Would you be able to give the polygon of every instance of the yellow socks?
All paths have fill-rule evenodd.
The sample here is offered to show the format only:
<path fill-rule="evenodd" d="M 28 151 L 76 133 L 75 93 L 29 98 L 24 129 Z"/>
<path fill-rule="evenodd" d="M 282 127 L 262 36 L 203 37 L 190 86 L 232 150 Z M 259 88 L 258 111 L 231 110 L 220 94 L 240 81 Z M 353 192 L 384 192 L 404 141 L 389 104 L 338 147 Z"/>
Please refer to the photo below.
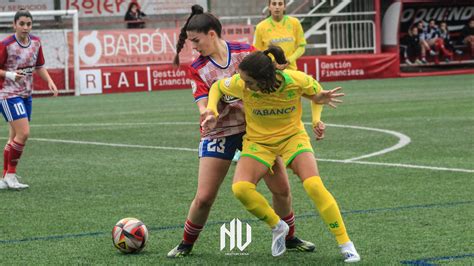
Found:
<path fill-rule="evenodd" d="M 270 206 L 268 202 L 260 193 L 256 191 L 256 185 L 250 182 L 244 181 L 233 183 L 232 188 L 235 197 L 244 205 L 247 210 L 259 219 L 264 221 L 266 223 L 272 228 L 276 226 L 280 219 L 278 215 L 275 212 Z"/>
<path fill-rule="evenodd" d="M 350 241 L 339 209 L 337 203 L 331 193 L 326 189 L 319 176 L 314 176 L 307 179 L 302 183 L 307 193 L 313 201 L 316 206 L 318 210 L 320 215 L 325 223 L 329 226 L 330 230 L 335 236 L 338 243 L 342 244 Z"/>

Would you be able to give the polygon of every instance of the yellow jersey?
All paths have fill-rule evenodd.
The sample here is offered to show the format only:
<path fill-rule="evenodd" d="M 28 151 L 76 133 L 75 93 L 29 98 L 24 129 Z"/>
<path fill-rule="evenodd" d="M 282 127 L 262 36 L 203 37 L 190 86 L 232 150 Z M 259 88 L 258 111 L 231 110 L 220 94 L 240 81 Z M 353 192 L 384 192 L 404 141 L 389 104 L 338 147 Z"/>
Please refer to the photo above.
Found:
<path fill-rule="evenodd" d="M 243 100 L 246 123 L 246 133 L 245 138 L 258 143 L 269 145 L 276 145 L 294 135 L 305 131 L 302 119 L 302 104 L 301 99 L 302 95 L 306 95 L 310 96 L 319 93 L 322 89 L 319 83 L 310 76 L 300 71 L 286 70 L 277 72 L 282 79 L 282 84 L 276 91 L 268 94 L 247 89 L 239 74 L 236 74 L 229 78 L 222 79 L 213 84 L 210 90 L 208 102 L 208 107 L 218 116 L 217 105 L 219 100 L 223 94 L 237 97 Z"/>
<path fill-rule="evenodd" d="M 271 43 L 282 48 L 288 60 L 298 47 L 306 46 L 306 41 L 302 27 L 298 19 L 290 16 L 285 15 L 281 21 L 279 22 L 274 21 L 271 16 L 259 23 L 256 27 L 254 39 L 254 46 L 260 50 L 264 50 L 268 48 Z M 293 70 L 297 70 L 296 59 L 292 63 L 291 61 L 287 68 Z"/>

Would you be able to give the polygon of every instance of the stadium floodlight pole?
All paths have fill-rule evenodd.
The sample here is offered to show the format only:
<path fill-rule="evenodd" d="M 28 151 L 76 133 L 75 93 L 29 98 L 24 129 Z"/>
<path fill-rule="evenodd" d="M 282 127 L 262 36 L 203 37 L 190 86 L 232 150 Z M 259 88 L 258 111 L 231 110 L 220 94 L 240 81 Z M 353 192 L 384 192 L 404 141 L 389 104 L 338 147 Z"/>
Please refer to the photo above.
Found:
<path fill-rule="evenodd" d="M 80 69 L 79 62 L 79 52 L 78 48 L 79 40 L 79 32 L 78 11 L 76 10 L 46 10 L 42 11 L 30 11 L 33 17 L 38 16 L 61 16 L 72 17 L 73 31 L 73 53 L 74 59 L 73 57 L 74 67 L 74 88 L 76 96 L 80 95 L 80 86 L 79 73 Z M 1 12 L 0 15 L 2 17 L 9 17 L 13 18 L 16 12 Z"/>

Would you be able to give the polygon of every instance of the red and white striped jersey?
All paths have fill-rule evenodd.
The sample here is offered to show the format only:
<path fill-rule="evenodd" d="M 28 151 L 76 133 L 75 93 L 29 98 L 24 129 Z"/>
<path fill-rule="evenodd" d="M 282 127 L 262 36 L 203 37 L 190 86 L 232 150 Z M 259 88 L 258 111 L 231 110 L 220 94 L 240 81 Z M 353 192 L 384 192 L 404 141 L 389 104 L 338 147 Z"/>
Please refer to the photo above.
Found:
<path fill-rule="evenodd" d="M 26 76 L 26 77 L 17 82 L 0 77 L 0 98 L 25 97 L 31 96 L 32 91 L 33 77 L 33 73 L 36 68 L 43 66 L 45 62 L 42 50 L 40 39 L 34 35 L 29 35 L 29 45 L 23 45 L 17 40 L 15 35 L 11 35 L 3 40 L 0 44 L 0 68 L 6 71 L 16 72 L 17 70 L 21 70 Z"/>
<path fill-rule="evenodd" d="M 194 80 L 192 84 L 195 102 L 208 97 L 209 90 L 213 83 L 223 78 L 230 77 L 237 72 L 238 66 L 245 56 L 256 50 L 252 45 L 235 42 L 226 42 L 228 51 L 228 60 L 225 66 L 219 65 L 208 56 L 201 56 L 194 61 L 191 65 L 191 73 Z M 218 106 L 219 116 L 216 127 L 205 135 L 201 130 L 201 137 L 211 139 L 234 135 L 245 131 L 245 116 L 243 110 L 243 105 L 241 100 L 225 94 L 220 100 Z"/>

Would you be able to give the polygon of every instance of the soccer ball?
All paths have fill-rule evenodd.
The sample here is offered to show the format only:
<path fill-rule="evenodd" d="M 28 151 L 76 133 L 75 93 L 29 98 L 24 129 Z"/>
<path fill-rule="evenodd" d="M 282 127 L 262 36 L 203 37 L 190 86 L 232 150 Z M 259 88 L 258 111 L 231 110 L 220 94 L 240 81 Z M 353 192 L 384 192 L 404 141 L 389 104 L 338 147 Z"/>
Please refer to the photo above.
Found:
<path fill-rule="evenodd" d="M 124 218 L 117 222 L 112 231 L 112 238 L 114 246 L 120 251 L 124 253 L 137 253 L 141 251 L 146 245 L 148 238 L 148 232 L 147 228 L 144 223 L 139 220 L 135 218 Z"/>

